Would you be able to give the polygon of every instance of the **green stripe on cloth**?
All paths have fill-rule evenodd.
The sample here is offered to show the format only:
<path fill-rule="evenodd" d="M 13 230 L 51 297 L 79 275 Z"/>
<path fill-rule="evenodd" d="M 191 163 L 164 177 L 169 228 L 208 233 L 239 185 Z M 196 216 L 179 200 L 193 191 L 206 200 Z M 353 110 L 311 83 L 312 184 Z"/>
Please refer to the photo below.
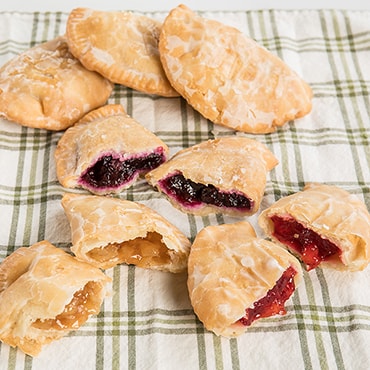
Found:
<path fill-rule="evenodd" d="M 135 269 L 133 266 L 129 266 L 129 269 L 127 282 L 128 290 L 127 296 L 128 318 L 128 333 L 127 331 L 128 339 L 128 362 L 127 364 L 129 369 L 136 369 L 136 335 L 137 331 L 136 326 L 136 320 L 135 293 Z"/>

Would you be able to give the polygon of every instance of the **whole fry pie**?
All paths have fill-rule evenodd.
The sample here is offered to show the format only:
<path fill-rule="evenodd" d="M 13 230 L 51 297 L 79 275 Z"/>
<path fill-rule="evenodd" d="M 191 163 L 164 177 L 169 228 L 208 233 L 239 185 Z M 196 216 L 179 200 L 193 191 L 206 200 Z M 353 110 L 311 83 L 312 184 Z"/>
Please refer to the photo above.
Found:
<path fill-rule="evenodd" d="M 188 287 L 190 299 L 195 313 L 207 329 L 225 337 L 233 337 L 241 335 L 257 320 L 275 315 L 282 315 L 286 313 L 285 304 L 294 292 L 302 277 L 302 271 L 299 261 L 285 249 L 265 239 L 257 238 L 254 230 L 247 220 L 235 223 L 211 226 L 206 227 L 199 232 L 192 245 L 188 263 Z"/>
<path fill-rule="evenodd" d="M 206 215 L 212 213 L 222 213 L 237 216 L 251 215 L 257 211 L 264 193 L 267 173 L 277 165 L 278 161 L 270 150 L 263 144 L 255 140 L 244 137 L 232 136 L 206 141 L 180 151 L 167 161 L 146 175 L 147 181 L 165 195 L 170 202 L 181 211 L 198 215 Z"/>
<path fill-rule="evenodd" d="M 113 88 L 113 84 L 97 73 L 86 69 L 69 51 L 66 39 L 61 36 L 55 39 L 36 46 L 26 51 L 12 59 L 0 68 L 0 116 L 25 126 L 51 130 L 63 130 L 72 125 L 88 112 L 103 105 L 109 97 Z"/>
<path fill-rule="evenodd" d="M 77 124 L 66 131 L 58 142 L 55 155 L 57 174 L 58 179 L 63 186 L 69 188 L 83 187 L 93 193 L 98 194 L 118 193 L 133 184 L 140 174 L 144 174 L 158 166 L 166 160 L 168 155 L 168 147 L 162 140 L 127 114 L 121 105 L 106 105 L 86 115 Z"/>
<path fill-rule="evenodd" d="M 86 322 L 91 315 L 99 313 L 101 304 L 107 292 L 107 285 L 111 280 L 101 270 L 86 263 L 79 261 L 74 257 L 46 241 L 42 241 L 29 247 L 21 247 L 4 259 L 0 266 L 0 340 L 10 346 L 17 347 L 27 354 L 33 356 L 37 356 L 45 345 L 66 335 L 70 332 L 77 329 Z"/>
<path fill-rule="evenodd" d="M 330 185 L 315 183 L 310 183 L 305 186 L 303 190 L 280 199 L 261 213 L 258 220 L 261 227 L 272 240 L 288 249 L 302 260 L 308 270 L 318 267 L 329 267 L 340 270 L 364 270 L 370 261 L 370 215 L 364 203 L 358 198 L 343 189 Z"/>
<path fill-rule="evenodd" d="M 188 102 L 196 110 L 212 122 L 237 130 L 252 133 L 271 133 L 288 121 L 304 116 L 311 111 L 312 89 L 279 58 L 236 29 L 214 20 L 203 18 L 182 4 L 171 11 L 164 21 L 159 42 L 160 59 L 167 76 L 172 85 Z"/>
<path fill-rule="evenodd" d="M 76 8 L 71 11 L 67 20 L 66 33 L 71 51 L 81 62 L 87 68 L 98 72 L 114 83 L 121 84 L 146 93 L 170 97 L 179 95 L 171 86 L 165 74 L 159 58 L 158 41 L 161 28 L 161 23 L 149 17 L 130 12 L 114 11 L 101 11 L 85 8 Z"/>
<path fill-rule="evenodd" d="M 80 259 L 100 268 L 107 269 L 123 263 L 135 265 L 139 267 L 176 273 L 186 271 L 187 261 L 190 246 L 190 242 L 184 234 L 159 214 L 142 204 L 126 200 L 103 196 L 67 194 L 62 197 L 62 204 L 71 226 L 72 240 L 72 252 Z"/>

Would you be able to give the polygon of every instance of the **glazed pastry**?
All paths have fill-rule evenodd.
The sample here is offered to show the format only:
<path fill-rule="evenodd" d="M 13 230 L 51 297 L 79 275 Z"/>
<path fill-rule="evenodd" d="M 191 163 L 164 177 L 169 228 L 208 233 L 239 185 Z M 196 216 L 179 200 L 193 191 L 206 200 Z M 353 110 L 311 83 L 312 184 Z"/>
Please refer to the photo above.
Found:
<path fill-rule="evenodd" d="M 51 130 L 63 130 L 72 125 L 88 112 L 104 104 L 111 94 L 113 87 L 112 83 L 97 73 L 87 70 L 69 51 L 67 43 L 64 37 L 60 37 L 36 46 L 17 56 L 1 67 L 0 72 L 0 116 L 25 126 Z"/>
<path fill-rule="evenodd" d="M 210 140 L 182 150 L 176 154 L 168 161 L 146 175 L 148 182 L 164 194 L 174 206 L 184 212 L 200 215 L 206 215 L 212 213 L 222 213 L 237 216 L 251 215 L 257 211 L 264 193 L 267 172 L 277 165 L 278 161 L 265 145 L 249 138 L 233 136 Z"/>
<path fill-rule="evenodd" d="M 258 319 L 286 313 L 285 303 L 294 292 L 302 277 L 302 271 L 299 261 L 285 249 L 265 239 L 257 238 L 254 229 L 246 220 L 236 223 L 211 226 L 206 227 L 198 233 L 191 248 L 188 263 L 188 287 L 191 303 L 197 316 L 207 329 L 225 337 L 235 337 L 243 333 Z"/>
<path fill-rule="evenodd" d="M 319 183 L 310 183 L 305 186 L 303 190 L 280 199 L 260 214 L 258 221 L 261 227 L 272 240 L 287 248 L 304 262 L 308 270 L 318 267 L 330 267 L 340 270 L 362 270 L 368 265 L 370 258 L 370 215 L 364 203 L 360 201 L 357 197 L 338 187 Z"/>
<path fill-rule="evenodd" d="M 163 24 L 159 42 L 160 59 L 170 83 L 188 102 L 196 110 L 213 122 L 237 130 L 252 133 L 271 133 L 286 122 L 303 116 L 309 113 L 311 109 L 312 92 L 310 87 L 280 59 L 234 28 L 213 20 L 203 18 L 182 4 L 170 11 Z"/>
<path fill-rule="evenodd" d="M 159 58 L 158 41 L 162 23 L 148 17 L 129 12 L 115 11 L 100 11 L 84 8 L 76 8 L 70 12 L 67 22 L 66 32 L 72 53 L 89 69 L 96 71 L 115 83 L 124 85 L 146 93 L 171 97 L 179 95 L 171 86 L 164 72 Z"/>
<path fill-rule="evenodd" d="M 106 295 L 107 287 L 111 280 L 102 271 L 86 263 L 80 261 L 46 241 L 42 241 L 29 247 L 23 247 L 18 249 L 6 258 L 0 265 L 0 340 L 10 346 L 17 347 L 27 354 L 36 357 L 45 345 L 66 335 L 73 330 L 77 329 L 86 322 L 91 315 L 99 313 L 102 302 Z"/>
<path fill-rule="evenodd" d="M 176 273 L 186 270 L 188 253 L 189 255 L 190 242 L 182 232 L 153 210 L 139 203 L 115 198 L 89 195 L 64 194 L 62 204 L 71 226 L 72 240 L 72 252 L 80 259 L 100 268 L 107 269 L 123 263 L 135 265 L 139 267 Z"/>
<path fill-rule="evenodd" d="M 168 147 L 157 136 L 126 114 L 122 106 L 118 105 L 106 105 L 88 114 L 74 126 L 68 129 L 59 140 L 55 153 L 56 167 L 58 180 L 64 187 L 71 188 L 82 187 L 96 194 L 118 193 L 133 184 L 140 174 L 144 174 L 163 163 L 168 157 Z"/>

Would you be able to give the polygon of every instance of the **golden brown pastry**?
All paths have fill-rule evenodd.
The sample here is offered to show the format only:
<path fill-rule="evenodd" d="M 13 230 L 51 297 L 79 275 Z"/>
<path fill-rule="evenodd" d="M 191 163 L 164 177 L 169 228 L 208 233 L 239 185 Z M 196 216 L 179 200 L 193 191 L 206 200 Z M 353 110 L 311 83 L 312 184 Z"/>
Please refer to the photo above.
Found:
<path fill-rule="evenodd" d="M 118 193 L 130 186 L 134 183 L 140 174 L 144 174 L 163 163 L 168 157 L 168 146 L 154 134 L 129 116 L 120 105 L 107 105 L 85 115 L 77 124 L 66 131 L 58 142 L 55 153 L 56 167 L 58 180 L 64 187 L 71 188 L 82 187 L 96 194 Z"/>
<path fill-rule="evenodd" d="M 161 28 L 161 23 L 146 16 L 129 12 L 115 11 L 101 11 L 84 8 L 76 8 L 71 11 L 68 17 L 66 31 L 71 51 L 87 68 L 98 72 L 113 82 L 127 86 L 146 93 L 171 97 L 179 95 L 171 86 L 164 72 L 159 58 L 158 41 Z"/>
<path fill-rule="evenodd" d="M 34 47 L 17 56 L 1 67 L 0 72 L 0 116 L 25 126 L 51 130 L 63 130 L 72 125 L 86 113 L 104 104 L 111 94 L 114 85 L 97 73 L 87 70 L 69 51 L 65 37 L 57 37 L 57 38 Z"/>
<path fill-rule="evenodd" d="M 88 195 L 65 194 L 61 202 L 71 226 L 72 238 L 72 250 L 78 258 L 100 268 L 107 269 L 122 263 L 135 265 L 139 267 L 176 273 L 186 270 L 189 251 L 190 242 L 182 232 L 153 210 L 141 204 L 131 201 L 108 197 Z"/>
<path fill-rule="evenodd" d="M 184 212 L 200 215 L 206 215 L 212 213 L 222 213 L 237 216 L 251 215 L 257 211 L 264 193 L 267 172 L 277 165 L 278 161 L 268 148 L 263 144 L 255 140 L 244 137 L 232 136 L 206 141 L 180 151 L 169 160 L 146 175 L 147 181 L 165 195 L 174 206 Z"/>
<path fill-rule="evenodd" d="M 71 331 L 79 328 L 91 315 L 99 313 L 101 304 L 106 295 L 107 285 L 111 280 L 102 271 L 86 263 L 80 261 L 46 241 L 42 241 L 29 247 L 23 247 L 18 249 L 6 258 L 0 265 L 0 340 L 10 346 L 17 347 L 27 354 L 33 356 L 38 355 L 43 346 L 66 335 Z"/>
<path fill-rule="evenodd" d="M 212 122 L 237 130 L 256 134 L 273 132 L 287 121 L 307 115 L 311 109 L 312 92 L 310 87 L 280 59 L 234 28 L 213 20 L 203 18 L 182 4 L 170 11 L 163 24 L 159 42 L 160 59 L 170 83 L 188 102 L 191 106 Z"/>
<path fill-rule="evenodd" d="M 370 215 L 364 203 L 355 196 L 346 191 L 335 186 L 316 183 L 311 183 L 306 185 L 302 191 L 282 198 L 261 213 L 258 220 L 261 227 L 272 240 L 287 248 L 304 262 L 308 270 L 318 267 L 330 267 L 340 270 L 363 270 L 368 264 L 370 260 Z"/>
<path fill-rule="evenodd" d="M 237 336 L 245 332 L 256 320 L 278 314 L 286 314 L 285 303 L 294 292 L 302 277 L 302 271 L 299 261 L 285 249 L 264 239 L 257 238 L 254 229 L 246 220 L 236 223 L 211 226 L 206 227 L 199 232 L 192 245 L 188 262 L 188 287 L 191 303 L 197 316 L 207 329 L 218 335 L 229 337 Z"/>

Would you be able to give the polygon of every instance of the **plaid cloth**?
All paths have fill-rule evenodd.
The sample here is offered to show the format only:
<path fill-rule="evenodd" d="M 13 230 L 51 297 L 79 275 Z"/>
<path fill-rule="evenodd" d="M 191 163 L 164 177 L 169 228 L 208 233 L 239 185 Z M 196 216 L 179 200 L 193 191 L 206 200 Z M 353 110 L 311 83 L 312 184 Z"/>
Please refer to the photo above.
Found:
<path fill-rule="evenodd" d="M 156 369 L 370 369 L 370 267 L 362 272 L 350 273 L 318 269 L 304 274 L 304 280 L 287 304 L 287 315 L 260 320 L 238 339 L 220 338 L 205 330 L 192 311 L 187 292 L 185 274 L 175 275 L 122 265 L 106 271 L 113 278 L 112 295 L 105 300 L 100 314 L 90 318 L 84 326 L 64 338 L 45 347 L 39 357 L 32 358 L 4 344 L 0 345 L 0 369 Z M 255 10 L 243 12 L 200 12 L 205 16 L 235 26 L 279 56 L 310 84 L 314 90 L 313 109 L 308 116 L 286 125 L 275 133 L 256 136 L 248 135 L 266 144 L 279 159 L 280 163 L 269 175 L 261 210 L 281 197 L 300 190 L 307 182 L 314 181 L 337 185 L 358 196 L 370 207 L 370 153 L 369 148 L 370 126 L 370 12 L 331 10 Z M 56 144 L 63 133 L 28 128 L 0 120 L 0 261 L 17 248 L 45 239 L 66 250 L 70 247 L 70 229 L 60 204 L 64 190 L 57 181 L 53 156 Z M 165 98 L 146 95 L 122 86 L 116 86 L 109 103 L 121 103 L 130 115 L 162 138 L 169 146 L 172 153 L 210 138 L 233 135 L 232 131 L 205 120 L 180 98 Z M 28 48 L 64 33 L 68 13 L 15 13 L 1 12 L 0 17 L 0 58 L 1 64 Z M 206 225 L 231 222 L 236 219 L 220 216 L 196 217 L 180 213 L 142 179 L 122 193 L 120 197 L 144 203 L 170 220 L 191 239 Z M 145 13 L 162 20 L 166 13 Z M 248 218 L 259 232 L 256 215 Z"/>

